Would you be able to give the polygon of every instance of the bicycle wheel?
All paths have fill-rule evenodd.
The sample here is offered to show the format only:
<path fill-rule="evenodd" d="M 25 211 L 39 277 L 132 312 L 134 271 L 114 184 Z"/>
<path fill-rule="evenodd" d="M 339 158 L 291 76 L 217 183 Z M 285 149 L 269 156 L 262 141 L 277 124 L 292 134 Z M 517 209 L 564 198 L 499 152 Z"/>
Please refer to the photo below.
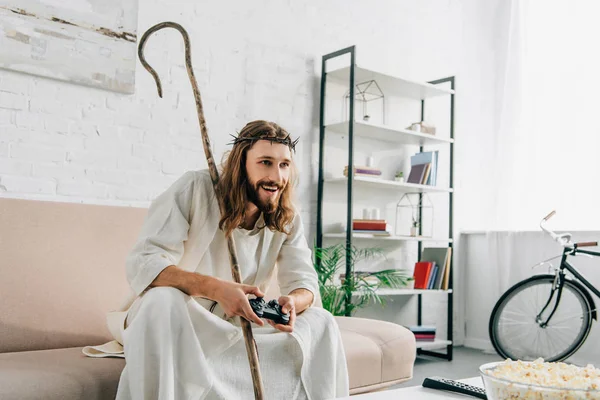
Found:
<path fill-rule="evenodd" d="M 554 280 L 554 275 L 538 275 L 517 283 L 506 292 L 495 305 L 490 318 L 489 331 L 491 342 L 500 356 L 514 360 L 531 361 L 541 357 L 548 362 L 564 360 L 573 354 L 585 341 L 591 329 L 592 319 L 590 305 L 584 289 L 581 285 L 570 280 L 565 280 L 560 301 L 555 313 L 544 328 L 536 319 L 549 298 Z M 556 293 L 541 317 L 542 322 L 546 320 L 554 308 L 557 299 Z"/>

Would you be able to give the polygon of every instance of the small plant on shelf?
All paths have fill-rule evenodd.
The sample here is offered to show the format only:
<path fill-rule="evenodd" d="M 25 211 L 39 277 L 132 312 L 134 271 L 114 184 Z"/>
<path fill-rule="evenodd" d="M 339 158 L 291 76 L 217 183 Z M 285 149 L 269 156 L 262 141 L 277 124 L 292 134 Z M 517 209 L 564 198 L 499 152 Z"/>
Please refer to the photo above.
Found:
<path fill-rule="evenodd" d="M 410 232 L 411 237 L 412 236 L 417 236 L 419 226 L 419 222 L 417 218 L 413 216 L 412 220 L 412 224 Z"/>
<path fill-rule="evenodd" d="M 397 171 L 395 174 L 394 180 L 398 182 L 404 182 L 404 176 L 402 171 Z"/>
<path fill-rule="evenodd" d="M 410 286 L 412 275 L 408 270 L 390 269 L 380 271 L 363 273 L 353 273 L 338 283 L 337 278 L 340 272 L 346 270 L 346 256 L 347 246 L 341 243 L 336 245 L 322 248 L 314 247 L 314 266 L 318 275 L 320 293 L 323 307 L 334 315 L 339 316 L 350 316 L 358 310 L 372 302 L 376 304 L 385 305 L 385 300 L 376 292 L 380 288 L 405 288 Z M 383 250 L 378 248 L 359 248 L 352 246 L 349 251 L 350 256 L 351 270 L 355 271 L 354 266 L 361 260 L 384 258 Z"/>

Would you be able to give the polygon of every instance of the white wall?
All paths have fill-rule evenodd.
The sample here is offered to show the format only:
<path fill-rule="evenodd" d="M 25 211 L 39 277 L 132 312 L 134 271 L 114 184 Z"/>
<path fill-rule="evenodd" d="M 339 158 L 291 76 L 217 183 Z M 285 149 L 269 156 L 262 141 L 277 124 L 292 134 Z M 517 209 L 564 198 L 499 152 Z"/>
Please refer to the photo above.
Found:
<path fill-rule="evenodd" d="M 320 69 L 322 55 L 350 45 L 357 45 L 358 63 L 417 81 L 456 75 L 457 88 L 456 115 L 455 229 L 476 225 L 487 211 L 479 201 L 479 185 L 486 177 L 484 166 L 491 150 L 485 135 L 492 129 L 496 54 L 494 48 L 500 0 L 481 2 L 476 0 L 386 1 L 334 0 L 326 2 L 313 1 L 195 2 L 156 0 L 139 0 L 138 36 L 153 24 L 167 20 L 179 22 L 188 29 L 192 41 L 193 61 L 204 103 L 206 116 L 215 154 L 219 156 L 228 148 L 229 134 L 239 131 L 247 121 L 260 118 L 277 121 L 301 139 L 297 155 L 301 178 L 299 198 L 310 237 L 314 233 Z M 147 58 L 163 79 L 164 99 L 158 99 L 151 76 L 138 64 L 135 95 L 127 96 L 8 71 L 0 70 L 0 195 L 11 197 L 144 206 L 186 170 L 206 167 L 191 91 L 183 65 L 183 44 L 177 32 L 168 30 L 155 35 L 146 46 Z M 461 318 L 461 307 L 457 306 L 457 319 Z M 461 324 L 455 324 L 460 335 Z"/>

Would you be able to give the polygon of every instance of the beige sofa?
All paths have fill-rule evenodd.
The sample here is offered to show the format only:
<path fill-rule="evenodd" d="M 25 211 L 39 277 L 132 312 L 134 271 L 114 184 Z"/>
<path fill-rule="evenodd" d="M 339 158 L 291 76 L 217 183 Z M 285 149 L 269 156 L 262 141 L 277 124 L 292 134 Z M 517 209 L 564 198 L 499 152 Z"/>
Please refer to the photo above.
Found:
<path fill-rule="evenodd" d="M 125 361 L 117 358 L 94 359 L 85 357 L 81 352 L 81 346 L 103 343 L 111 339 L 105 324 L 105 316 L 108 310 L 116 309 L 127 290 L 123 260 L 135 241 L 147 209 L 0 198 L 0 400 L 45 399 L 114 399 L 120 374 Z M 416 352 L 414 336 L 405 328 L 391 323 L 354 318 L 340 318 L 338 322 L 341 330 L 349 368 L 351 394 L 372 391 L 411 379 Z"/>

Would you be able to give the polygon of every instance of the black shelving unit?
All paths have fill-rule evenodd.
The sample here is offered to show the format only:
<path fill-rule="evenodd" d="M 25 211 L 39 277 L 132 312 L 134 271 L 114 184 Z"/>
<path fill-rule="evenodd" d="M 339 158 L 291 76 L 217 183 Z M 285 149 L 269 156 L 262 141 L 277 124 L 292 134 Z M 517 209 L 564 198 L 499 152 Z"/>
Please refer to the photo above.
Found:
<path fill-rule="evenodd" d="M 356 63 L 356 46 L 352 46 L 322 56 L 322 68 L 320 98 L 319 175 L 318 180 L 317 219 L 316 246 L 323 247 L 323 197 L 325 180 L 324 175 L 324 152 L 326 128 L 325 121 L 325 109 L 326 89 L 328 73 L 327 68 L 327 61 L 350 54 L 350 65 L 348 71 L 349 99 L 348 142 L 347 210 L 346 221 L 346 227 L 352 227 L 353 212 L 353 195 L 354 173 L 353 169 L 355 118 L 355 80 L 357 68 Z M 449 167 L 448 214 L 449 212 L 448 246 L 453 247 L 453 173 L 454 151 L 455 76 L 427 82 L 432 85 L 437 85 L 450 83 L 450 114 Z M 416 354 L 442 358 L 451 361 L 453 357 L 453 255 L 452 253 L 447 294 L 448 298 L 447 313 L 447 339 L 446 352 L 444 353 L 418 348 Z M 350 254 L 353 238 L 352 229 L 346 229 L 346 276 L 350 276 L 352 267 Z M 418 299 L 417 312 L 417 324 L 422 324 L 422 294 L 417 294 Z M 421 97 L 420 117 L 423 122 L 425 114 L 425 99 Z M 417 245 L 417 259 L 420 259 L 422 250 L 422 241 L 418 240 Z M 419 211 L 419 234 L 421 234 L 422 218 L 421 208 Z M 420 208 L 422 205 L 422 191 L 418 195 Z M 347 294 L 346 301 L 350 301 L 351 294 Z M 425 150 L 421 144 L 420 151 Z"/>

